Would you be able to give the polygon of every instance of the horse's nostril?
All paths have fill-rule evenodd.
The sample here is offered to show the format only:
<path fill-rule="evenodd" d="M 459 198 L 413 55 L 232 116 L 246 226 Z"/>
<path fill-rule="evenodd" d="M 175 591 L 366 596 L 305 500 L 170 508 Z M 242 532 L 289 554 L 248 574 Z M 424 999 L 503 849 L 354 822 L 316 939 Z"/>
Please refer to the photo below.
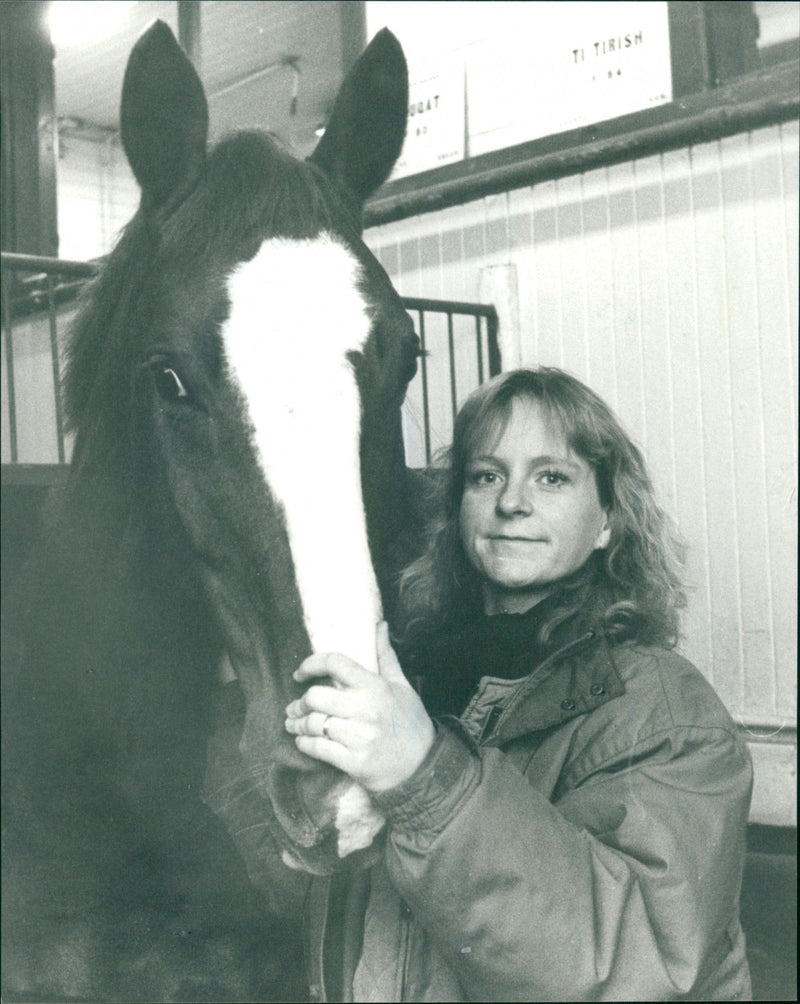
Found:
<path fill-rule="evenodd" d="M 268 782 L 269 797 L 277 819 L 291 843 L 303 848 L 311 848 L 322 842 L 335 828 L 335 808 L 330 797 L 331 792 L 339 782 L 340 774 L 332 768 L 322 768 L 307 772 L 275 764 L 270 771 Z"/>
<path fill-rule="evenodd" d="M 332 768 L 307 772 L 283 766 L 273 768 L 269 780 L 269 795 L 277 826 L 274 837 L 293 867 L 300 867 L 312 874 L 329 875 L 344 867 L 355 870 L 372 866 L 382 852 L 383 843 L 379 833 L 384 827 L 384 818 L 372 808 L 367 795 L 348 778 Z M 354 790 L 361 792 L 367 805 L 352 796 Z M 341 828 L 343 823 L 350 826 L 350 833 L 343 835 Z M 355 818 L 346 818 L 355 811 Z"/>

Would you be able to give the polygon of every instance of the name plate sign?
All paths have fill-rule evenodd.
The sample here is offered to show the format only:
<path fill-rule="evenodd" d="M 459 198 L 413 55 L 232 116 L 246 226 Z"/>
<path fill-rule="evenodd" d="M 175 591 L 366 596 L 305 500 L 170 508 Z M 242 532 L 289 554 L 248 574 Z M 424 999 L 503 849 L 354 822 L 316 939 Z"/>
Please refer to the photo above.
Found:
<path fill-rule="evenodd" d="M 652 2 L 576 3 L 565 2 L 545 3 L 519 3 L 519 8 L 529 8 L 527 31 L 521 22 L 502 38 L 492 35 L 476 46 L 468 67 L 469 144 L 468 155 L 472 156 L 606 120 L 670 101 L 672 93 L 667 3 Z M 522 21 L 523 9 L 515 15 Z"/>
<path fill-rule="evenodd" d="M 583 2 L 439 2 L 366 3 L 369 34 L 386 24 L 399 37 L 408 58 L 411 86 L 407 140 L 393 178 L 420 172 L 462 159 L 599 122 L 670 101 L 672 97 L 668 12 L 667 2 L 622 0 L 613 3 Z"/>
<path fill-rule="evenodd" d="M 406 137 L 402 152 L 393 172 L 392 178 L 401 177 L 462 160 L 465 155 L 465 85 L 463 63 L 443 69 L 418 70 L 409 85 L 409 105 Z"/>

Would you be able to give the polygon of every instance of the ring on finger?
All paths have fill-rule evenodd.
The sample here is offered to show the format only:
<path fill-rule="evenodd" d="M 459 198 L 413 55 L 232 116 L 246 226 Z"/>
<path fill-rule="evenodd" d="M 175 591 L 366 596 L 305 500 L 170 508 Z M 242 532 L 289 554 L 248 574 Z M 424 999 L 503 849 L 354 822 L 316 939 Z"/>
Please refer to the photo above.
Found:
<path fill-rule="evenodd" d="M 322 726 L 322 732 L 323 736 L 330 740 L 331 738 L 330 734 L 328 730 L 330 721 L 332 717 L 331 715 L 326 715 L 323 721 Z"/>

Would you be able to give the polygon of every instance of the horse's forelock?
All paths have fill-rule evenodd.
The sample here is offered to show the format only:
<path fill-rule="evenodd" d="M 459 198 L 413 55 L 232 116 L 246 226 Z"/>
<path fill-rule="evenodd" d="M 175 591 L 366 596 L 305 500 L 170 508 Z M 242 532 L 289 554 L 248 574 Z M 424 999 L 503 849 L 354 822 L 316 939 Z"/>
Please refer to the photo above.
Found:
<path fill-rule="evenodd" d="M 180 253 L 192 259 L 210 254 L 228 256 L 235 261 L 251 258 L 264 239 L 280 237 L 299 240 L 315 238 L 321 231 L 340 230 L 347 220 L 341 201 L 320 171 L 307 163 L 296 159 L 267 134 L 253 131 L 235 133 L 219 142 L 210 152 L 204 176 L 194 192 L 163 226 L 163 240 L 166 254 Z"/>

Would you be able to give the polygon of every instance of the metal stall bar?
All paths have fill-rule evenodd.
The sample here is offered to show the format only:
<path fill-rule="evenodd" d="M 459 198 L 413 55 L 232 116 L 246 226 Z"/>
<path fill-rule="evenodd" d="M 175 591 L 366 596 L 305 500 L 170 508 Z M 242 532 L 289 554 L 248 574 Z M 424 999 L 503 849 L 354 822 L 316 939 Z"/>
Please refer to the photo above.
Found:
<path fill-rule="evenodd" d="M 455 352 L 453 330 L 453 312 L 448 310 L 446 314 L 447 318 L 448 351 L 449 361 L 450 390 L 451 398 L 451 407 L 454 422 L 458 410 L 455 367 Z"/>
<path fill-rule="evenodd" d="M 11 304 L 11 281 L 7 280 L 4 271 L 2 286 L 2 302 L 4 335 L 6 354 L 7 388 L 9 420 L 10 456 L 12 463 L 17 463 L 18 459 L 17 425 L 16 416 L 16 397 L 14 375 L 13 326 Z"/>
<path fill-rule="evenodd" d="M 424 437 L 426 464 L 430 465 L 432 452 L 431 447 L 431 437 L 429 417 L 429 395 L 427 365 L 427 353 L 425 335 L 425 329 L 424 310 L 416 307 L 418 316 L 418 335 L 420 339 L 421 354 L 420 358 L 421 368 L 421 380 L 423 403 L 424 427 Z"/>
<path fill-rule="evenodd" d="M 58 463 L 64 464 L 66 460 L 59 352 L 58 345 L 57 307 L 76 295 L 87 279 L 95 275 L 100 263 L 62 260 L 41 256 L 3 252 L 0 261 L 2 267 L 3 321 L 7 371 L 6 388 L 8 399 L 10 456 L 12 465 L 19 462 L 18 424 L 14 353 L 14 330 L 17 319 L 46 310 L 48 315 L 51 362 L 53 378 Z"/>
<path fill-rule="evenodd" d="M 467 302 L 414 297 L 400 297 L 405 309 L 444 313 L 450 312 L 454 314 L 478 317 L 494 318 L 496 327 L 497 321 L 497 314 L 494 306 Z"/>
<path fill-rule="evenodd" d="M 400 297 L 406 310 L 416 313 L 418 320 L 417 326 L 423 352 L 427 352 L 425 321 L 425 314 L 444 315 L 447 321 L 447 344 L 449 375 L 449 387 L 453 420 L 456 416 L 458 405 L 457 393 L 459 384 L 455 356 L 455 342 L 456 336 L 454 321 L 455 316 L 473 317 L 475 321 L 475 333 L 478 357 L 478 385 L 484 381 L 486 374 L 483 344 L 483 334 L 485 329 L 488 352 L 488 375 L 493 376 L 500 372 L 501 362 L 497 338 L 499 325 L 496 310 L 491 305 L 413 297 Z M 421 382 L 423 413 L 425 458 L 428 466 L 432 460 L 429 377 L 425 353 L 421 359 Z"/>
<path fill-rule="evenodd" d="M 55 398 L 55 430 L 59 463 L 64 465 L 66 458 L 58 336 L 58 307 L 74 297 L 87 280 L 97 273 L 102 262 L 79 262 L 3 252 L 2 257 L 3 281 L 3 298 L 2 311 L 8 372 L 6 377 L 9 421 L 10 457 L 12 464 L 19 464 L 19 411 L 15 381 L 14 348 L 15 326 L 22 317 L 48 310 L 52 375 Z M 500 371 L 500 356 L 497 341 L 498 319 L 493 306 L 462 302 L 408 297 L 401 299 L 404 307 L 417 316 L 417 327 L 423 353 L 420 363 L 420 376 L 424 426 L 424 446 L 426 463 L 431 463 L 432 448 L 430 376 L 427 357 L 426 314 L 446 316 L 450 403 L 454 417 L 457 409 L 457 390 L 465 378 L 457 373 L 455 355 L 457 332 L 454 320 L 458 315 L 475 318 L 478 358 L 477 383 L 483 382 L 486 372 L 483 343 L 484 323 L 487 340 L 489 377 Z"/>
<path fill-rule="evenodd" d="M 97 274 L 101 265 L 101 261 L 77 261 L 34 255 L 5 252 L 0 255 L 3 269 L 7 268 L 14 272 L 26 272 L 36 274 L 57 275 L 66 279 L 80 280 L 89 278 Z"/>
<path fill-rule="evenodd" d="M 482 337 L 482 323 L 480 315 L 475 317 L 476 337 L 477 360 L 479 385 L 484 382 L 484 363 Z"/>
<path fill-rule="evenodd" d="M 496 375 L 501 371 L 501 364 L 498 340 L 499 323 L 496 309 L 491 305 L 413 297 L 400 297 L 406 309 L 414 311 L 469 316 L 476 318 L 476 332 L 480 349 L 481 333 L 481 319 L 485 319 L 487 336 L 489 363 L 488 377 Z M 482 353 L 479 358 L 479 371 L 483 380 Z"/>
<path fill-rule="evenodd" d="M 62 401 L 59 352 L 56 317 L 56 309 L 53 278 L 51 274 L 47 274 L 46 278 L 51 360 L 52 365 L 58 462 L 62 464 L 66 462 L 64 435 L 63 408 Z"/>
<path fill-rule="evenodd" d="M 502 365 L 501 358 L 498 335 L 499 331 L 499 319 L 496 311 L 494 307 L 490 307 L 483 316 L 485 316 L 487 325 L 487 342 L 489 358 L 489 377 L 493 377 L 501 372 Z"/>

